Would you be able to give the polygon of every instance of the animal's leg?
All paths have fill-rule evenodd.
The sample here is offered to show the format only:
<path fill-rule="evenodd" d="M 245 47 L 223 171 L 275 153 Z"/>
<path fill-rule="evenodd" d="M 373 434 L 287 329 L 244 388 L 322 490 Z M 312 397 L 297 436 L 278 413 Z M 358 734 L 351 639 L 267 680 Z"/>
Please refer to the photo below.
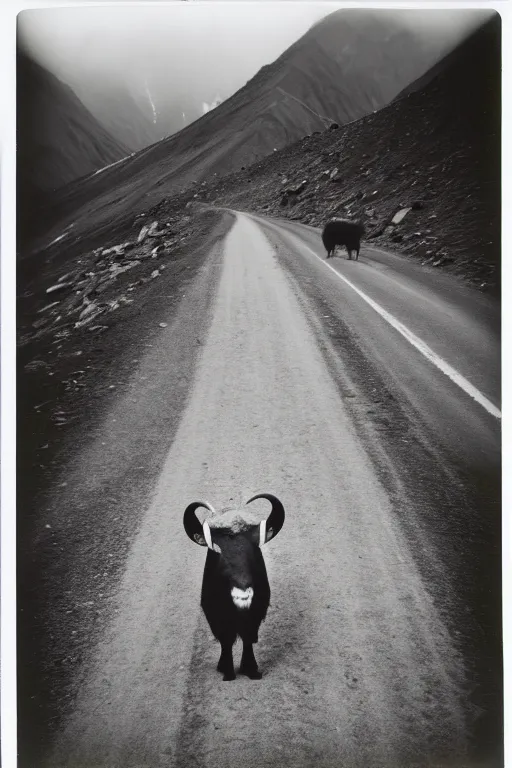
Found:
<path fill-rule="evenodd" d="M 360 245 L 358 245 L 356 251 L 356 260 L 358 260 L 359 256 L 360 249 Z"/>
<path fill-rule="evenodd" d="M 243 651 L 240 669 L 240 673 L 245 675 L 254 680 L 258 680 L 262 678 L 262 673 L 260 672 L 254 655 L 252 642 L 245 640 L 243 642 Z"/>
<path fill-rule="evenodd" d="M 347 246 L 348 258 L 350 261 L 352 257 L 352 251 Z"/>
<path fill-rule="evenodd" d="M 217 667 L 218 671 L 223 673 L 223 681 L 233 681 L 236 677 L 234 670 L 232 651 L 235 638 L 223 638 L 221 641 L 221 653 Z"/>

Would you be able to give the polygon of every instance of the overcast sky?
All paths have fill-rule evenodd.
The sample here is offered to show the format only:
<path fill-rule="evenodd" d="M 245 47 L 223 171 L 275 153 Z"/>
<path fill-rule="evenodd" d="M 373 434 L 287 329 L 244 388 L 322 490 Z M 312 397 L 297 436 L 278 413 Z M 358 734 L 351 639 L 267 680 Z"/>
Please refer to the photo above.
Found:
<path fill-rule="evenodd" d="M 163 6 L 64 8 L 26 11 L 19 16 L 20 40 L 27 44 L 40 61 L 65 76 L 67 67 L 72 71 L 94 70 L 111 73 L 142 72 L 160 64 L 175 78 L 195 76 L 219 81 L 232 91 L 243 85 L 260 67 L 276 58 L 316 21 L 338 6 L 327 3 L 238 3 L 196 2 L 192 1 Z"/>
<path fill-rule="evenodd" d="M 39 61 L 72 86 L 77 78 L 105 77 L 142 82 L 148 76 L 157 89 L 163 86 L 169 91 L 181 89 L 191 83 L 203 85 L 201 89 L 212 100 L 217 96 L 226 97 L 245 84 L 261 66 L 274 60 L 315 22 L 341 6 L 337 3 L 321 2 L 275 2 L 228 2 L 191 0 L 158 6 L 128 6 L 55 8 L 23 11 L 18 18 L 19 39 Z M 453 34 L 471 24 L 475 17 L 472 11 L 445 11 L 401 12 L 413 26 L 420 25 L 436 35 Z"/>

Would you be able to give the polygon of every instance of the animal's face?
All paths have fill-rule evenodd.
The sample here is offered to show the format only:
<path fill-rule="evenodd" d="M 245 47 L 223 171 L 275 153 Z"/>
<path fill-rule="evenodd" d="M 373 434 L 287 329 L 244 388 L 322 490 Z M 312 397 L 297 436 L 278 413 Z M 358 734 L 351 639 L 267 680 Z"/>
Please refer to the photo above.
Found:
<path fill-rule="evenodd" d="M 246 532 L 241 532 L 231 536 L 229 533 L 212 530 L 212 542 L 213 550 L 217 556 L 217 563 L 218 573 L 229 588 L 233 601 L 238 608 L 242 609 L 250 607 L 256 586 L 258 565 L 261 560 L 261 554 L 259 550 L 259 531 L 257 528 Z"/>
<path fill-rule="evenodd" d="M 204 507 L 216 515 L 214 508 L 204 502 L 194 502 L 186 508 L 183 521 L 186 533 L 197 544 L 208 547 L 211 551 L 210 557 L 216 558 L 218 566 L 218 574 L 229 588 L 234 604 L 241 609 L 250 607 L 254 593 L 255 581 L 258 571 L 258 566 L 262 561 L 260 547 L 276 535 L 280 530 L 284 522 L 284 507 L 276 497 L 270 494 L 262 494 L 252 498 L 248 503 L 258 498 L 264 498 L 272 502 L 272 510 L 268 518 L 257 525 L 240 526 L 241 516 L 236 517 L 233 521 L 233 528 L 229 529 L 212 527 L 206 521 L 201 525 L 194 511 L 199 507 Z"/>

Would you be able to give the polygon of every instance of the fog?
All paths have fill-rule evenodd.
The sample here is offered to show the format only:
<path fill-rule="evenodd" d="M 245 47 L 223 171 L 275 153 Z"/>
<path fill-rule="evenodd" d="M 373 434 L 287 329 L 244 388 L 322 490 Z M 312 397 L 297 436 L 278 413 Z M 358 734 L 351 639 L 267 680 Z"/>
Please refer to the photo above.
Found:
<path fill-rule="evenodd" d="M 89 90 L 97 92 L 103 87 L 121 85 L 143 100 L 150 120 L 155 123 L 159 114 L 172 103 L 179 105 L 179 119 L 186 123 L 206 112 L 240 88 L 264 65 L 271 62 L 321 18 L 340 7 L 339 3 L 315 2 L 225 2 L 192 0 L 157 6 L 89 7 L 54 8 L 23 11 L 18 18 L 19 42 L 36 60 L 77 90 L 81 98 Z M 418 29 L 438 47 L 441 41 L 454 42 L 480 21 L 484 12 L 467 10 L 419 11 L 397 11 L 363 10 L 362 13 L 391 13 L 404 24 Z"/>
<path fill-rule="evenodd" d="M 317 20 L 336 7 L 326 3 L 251 3 L 181 2 L 165 6 L 62 8 L 24 11 L 19 17 L 19 41 L 36 59 L 64 81 L 73 84 L 78 79 L 94 79 L 100 76 L 106 80 L 137 83 L 143 86 L 147 81 L 155 99 L 163 93 L 198 91 L 199 100 L 209 104 L 218 98 L 225 98 L 246 83 L 260 67 L 277 57 Z"/>

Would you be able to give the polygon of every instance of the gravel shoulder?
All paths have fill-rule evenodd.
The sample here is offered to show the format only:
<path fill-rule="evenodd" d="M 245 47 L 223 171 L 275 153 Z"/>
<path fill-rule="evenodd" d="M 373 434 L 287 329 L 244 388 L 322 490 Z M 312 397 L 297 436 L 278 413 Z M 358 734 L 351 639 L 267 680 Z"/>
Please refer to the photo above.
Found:
<path fill-rule="evenodd" d="M 36 765 L 76 694 L 78 670 L 85 664 L 92 642 L 110 615 L 110 598 L 143 515 L 146 500 L 172 442 L 189 392 L 196 362 L 208 328 L 212 302 L 220 274 L 221 244 L 234 219 L 230 215 L 213 213 L 196 217 L 185 245 L 158 260 L 166 266 L 158 280 L 150 280 L 138 286 L 134 302 L 108 314 L 108 327 L 98 334 L 84 325 L 56 343 L 51 331 L 18 349 L 18 574 L 18 731 L 21 765 Z M 34 274 L 30 289 L 41 292 L 60 272 L 69 271 L 70 258 L 82 258 L 83 246 L 79 240 L 60 255 L 54 251 L 40 261 L 43 272 Z M 112 291 L 123 294 L 133 278 L 128 272 L 118 278 Z M 21 311 L 21 333 L 34 317 Z M 128 232 L 115 234 L 119 243 L 127 239 Z M 52 420 L 52 414 L 63 414 L 61 421 Z M 72 329 L 72 317 L 62 319 Z M 29 365 L 36 359 L 44 365 Z"/>

